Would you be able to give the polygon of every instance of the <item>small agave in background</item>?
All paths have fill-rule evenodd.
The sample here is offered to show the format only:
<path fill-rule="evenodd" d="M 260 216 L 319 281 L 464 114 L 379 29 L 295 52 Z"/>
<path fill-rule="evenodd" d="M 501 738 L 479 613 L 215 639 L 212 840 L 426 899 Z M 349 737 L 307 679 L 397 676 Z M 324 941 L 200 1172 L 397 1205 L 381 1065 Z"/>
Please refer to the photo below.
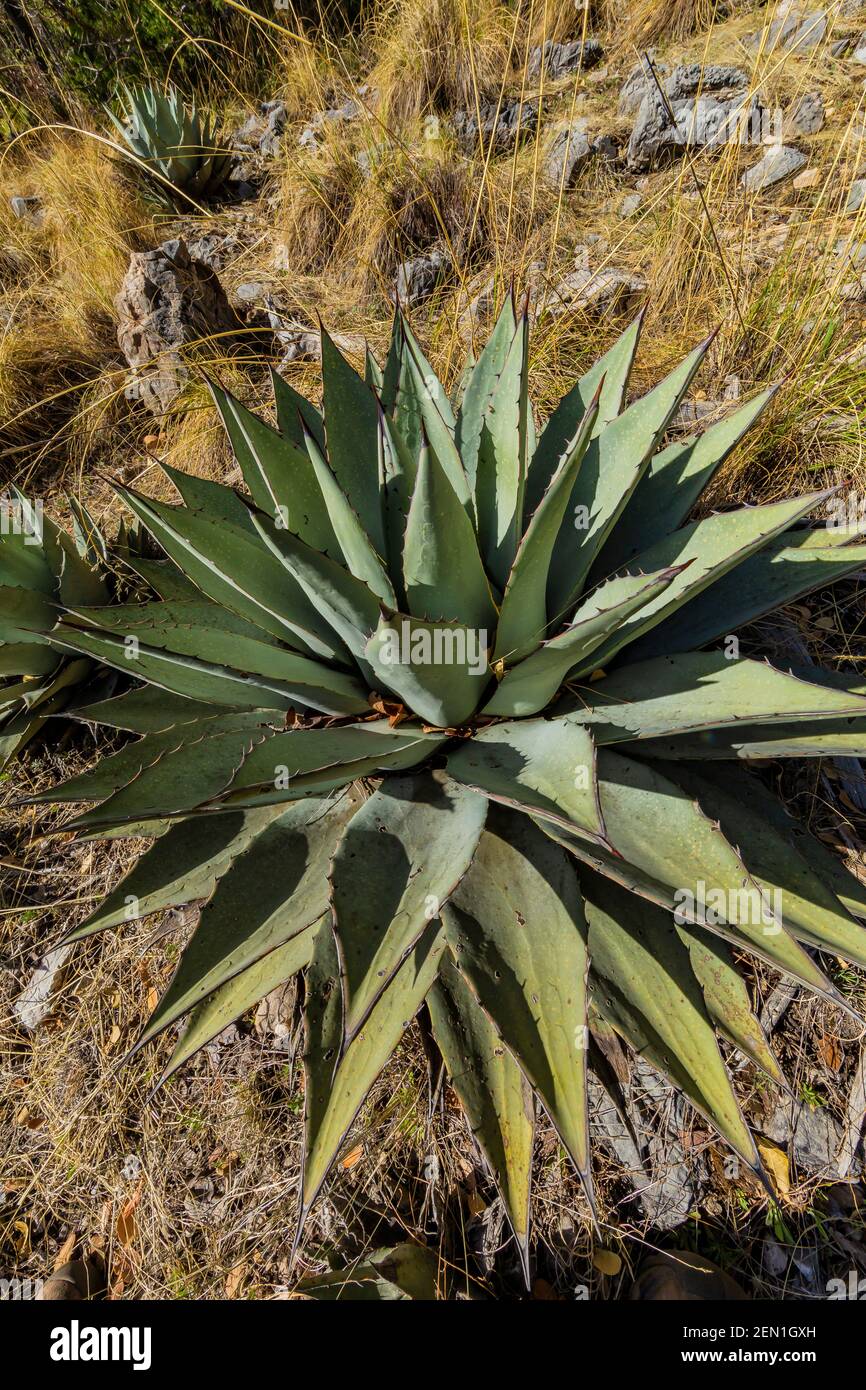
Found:
<path fill-rule="evenodd" d="M 139 686 L 80 713 L 136 737 L 91 770 L 29 801 L 91 803 L 64 824 L 65 831 L 154 835 L 154 845 L 73 936 L 77 939 L 171 907 L 203 900 L 199 924 L 138 1045 L 189 1019 L 165 1075 L 291 976 L 305 979 L 305 1151 L 300 1222 L 310 1210 L 364 1101 L 413 1017 L 421 1010 L 508 1212 L 527 1279 L 533 1138 L 541 1104 L 594 1205 L 586 1081 L 592 1070 L 616 1104 L 625 1046 L 666 1076 L 760 1178 L 761 1162 L 720 1045 L 733 1046 L 776 1085 L 785 1084 L 736 959 L 749 954 L 829 1000 L 846 1003 L 815 951 L 866 966 L 866 887 L 789 815 L 750 763 L 795 757 L 866 756 L 866 681 L 855 675 L 789 670 L 731 649 L 728 634 L 866 565 L 856 531 L 807 523 L 828 492 L 689 518 L 714 474 L 769 404 L 766 390 L 702 432 L 664 443 L 670 424 L 708 351 L 704 342 L 647 394 L 628 403 L 628 383 L 641 328 L 639 319 L 570 390 L 539 432 L 528 393 L 528 324 L 508 299 L 484 349 L 450 398 L 400 311 L 385 364 L 368 357 L 364 380 L 323 333 L 323 412 L 275 376 L 276 429 L 217 387 L 212 389 L 246 486 L 235 489 L 165 468 L 181 499 L 170 506 L 122 487 L 118 492 L 168 557 L 147 576 L 159 600 L 109 607 L 71 598 L 53 636 L 71 651 L 128 672 L 131 641 Z"/>
<path fill-rule="evenodd" d="M 194 101 L 188 107 L 174 87 L 164 93 L 152 85 L 124 89 L 126 108 L 125 120 L 120 120 L 109 110 L 110 119 L 132 153 L 159 177 L 156 181 L 164 196 L 169 193 L 166 185 L 190 200 L 207 199 L 216 195 L 225 183 L 231 169 L 232 155 L 219 149 L 215 123 L 198 109 Z"/>

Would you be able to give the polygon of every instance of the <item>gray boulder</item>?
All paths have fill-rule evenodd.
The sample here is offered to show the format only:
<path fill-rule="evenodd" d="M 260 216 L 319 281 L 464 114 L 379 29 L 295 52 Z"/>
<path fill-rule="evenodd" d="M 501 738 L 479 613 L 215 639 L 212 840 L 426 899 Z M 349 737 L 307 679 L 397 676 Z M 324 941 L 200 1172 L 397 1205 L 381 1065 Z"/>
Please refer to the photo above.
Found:
<path fill-rule="evenodd" d="M 651 91 L 656 91 L 656 87 L 650 72 L 646 57 L 642 57 L 628 75 L 620 90 L 618 102 L 618 112 L 620 116 L 631 116 L 637 113 L 645 96 Z M 663 82 L 670 70 L 667 64 L 656 61 L 654 51 L 651 50 L 648 55 L 659 81 Z"/>
<path fill-rule="evenodd" d="M 473 153 L 482 139 L 486 148 L 492 144 L 494 153 L 502 153 L 510 150 L 523 139 L 534 133 L 538 122 L 538 103 L 527 101 L 512 101 L 499 107 L 496 102 L 482 103 L 478 111 L 459 111 L 451 118 L 457 141 L 466 153 Z"/>
<path fill-rule="evenodd" d="M 819 92 L 811 91 L 800 96 L 785 114 L 783 129 L 784 135 L 808 135 L 818 133 L 825 123 L 825 109 L 823 99 Z"/>
<path fill-rule="evenodd" d="M 450 265 L 450 259 L 444 251 L 438 248 L 432 248 L 429 252 L 401 263 L 397 271 L 393 297 L 405 306 L 411 306 L 429 297 Z"/>
<path fill-rule="evenodd" d="M 749 47 L 762 50 L 766 54 L 778 51 L 797 53 L 807 52 L 822 43 L 827 32 L 829 21 L 828 11 L 822 10 L 806 11 L 801 5 L 790 13 L 773 21 L 766 29 L 754 34 L 748 42 Z"/>
<path fill-rule="evenodd" d="M 592 146 L 585 129 L 585 121 L 580 119 L 558 130 L 545 157 L 544 172 L 548 183 L 555 188 L 572 188 L 580 171 L 590 161 L 592 154 Z"/>
<path fill-rule="evenodd" d="M 640 104 L 629 141 L 627 156 L 629 167 L 635 170 L 649 169 L 662 155 L 688 148 L 719 148 L 728 143 L 760 143 L 769 131 L 770 115 L 757 96 L 748 92 L 748 75 L 741 69 L 727 66 L 690 64 L 676 67 L 665 83 L 665 101 L 654 85 L 648 88 Z"/>
<path fill-rule="evenodd" d="M 846 212 L 850 214 L 858 212 L 866 200 L 866 177 L 853 181 L 849 191 L 849 195 L 846 206 Z"/>
<path fill-rule="evenodd" d="M 183 239 L 169 241 L 151 251 L 133 253 L 115 304 L 118 317 L 117 341 L 133 373 L 126 391 L 128 399 L 140 399 L 153 414 L 161 414 L 182 389 L 188 377 L 183 347 L 214 334 L 231 334 L 243 327 L 227 298 L 215 271 L 203 262 L 192 258 Z"/>
<path fill-rule="evenodd" d="M 527 76 L 533 81 L 541 76 L 543 66 L 545 77 L 554 80 L 569 73 L 586 70 L 597 65 L 603 57 L 602 45 L 595 39 L 589 38 L 568 43 L 557 43 L 547 39 L 543 45 L 530 50 L 527 68 Z"/>
<path fill-rule="evenodd" d="M 753 192 L 766 190 L 791 177 L 807 163 L 807 156 L 791 146 L 780 145 L 772 147 L 760 161 L 745 172 L 740 180 L 740 186 L 746 190 Z"/>

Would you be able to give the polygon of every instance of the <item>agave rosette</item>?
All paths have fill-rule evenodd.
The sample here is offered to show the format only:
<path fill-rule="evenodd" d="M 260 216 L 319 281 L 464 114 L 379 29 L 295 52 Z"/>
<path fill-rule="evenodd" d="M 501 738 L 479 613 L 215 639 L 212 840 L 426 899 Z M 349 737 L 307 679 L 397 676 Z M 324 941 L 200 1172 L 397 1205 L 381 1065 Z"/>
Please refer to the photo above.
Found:
<path fill-rule="evenodd" d="M 198 927 L 139 1042 L 145 1044 L 189 1014 L 166 1075 L 277 985 L 304 972 L 306 1152 L 301 1213 L 307 1214 L 365 1098 L 412 1018 L 425 1006 L 448 1073 L 498 1186 L 526 1268 L 534 1115 L 540 1101 L 591 1197 L 587 1067 L 616 1089 L 605 1060 L 617 1036 L 670 1079 L 748 1165 L 761 1170 L 754 1141 L 734 1092 L 719 1038 L 783 1084 L 733 952 L 748 952 L 826 998 L 840 998 L 812 948 L 866 965 L 866 891 L 829 851 L 794 822 L 748 765 L 751 759 L 866 754 L 866 683 L 817 670 L 791 672 L 759 659 L 734 658 L 719 638 L 866 563 L 866 549 L 849 531 L 805 524 L 827 493 L 688 519 L 704 488 L 771 398 L 765 391 L 698 435 L 662 442 L 708 348 L 703 343 L 648 394 L 625 404 L 639 320 L 563 399 L 537 437 L 527 390 L 527 323 L 509 300 L 452 404 L 400 313 L 383 370 L 369 356 L 364 381 L 323 334 L 323 412 L 275 376 L 276 429 L 213 387 L 247 491 L 167 471 L 183 501 L 173 507 L 121 488 L 121 495 L 167 556 L 149 572 L 159 600 L 105 608 L 71 604 L 53 637 L 70 651 L 136 675 L 138 687 L 80 713 L 137 737 L 45 798 L 92 803 L 65 826 L 87 834 L 154 834 L 154 845 L 74 936 L 78 938 L 175 905 L 204 900 Z"/>
<path fill-rule="evenodd" d="M 217 193 L 228 177 L 233 155 L 219 147 L 215 122 L 192 102 L 188 107 L 176 89 L 170 87 L 166 93 L 151 85 L 143 85 L 134 88 L 124 87 L 125 120 L 119 120 L 109 109 L 108 114 L 116 130 L 134 155 L 165 184 L 192 198 L 206 198 Z"/>

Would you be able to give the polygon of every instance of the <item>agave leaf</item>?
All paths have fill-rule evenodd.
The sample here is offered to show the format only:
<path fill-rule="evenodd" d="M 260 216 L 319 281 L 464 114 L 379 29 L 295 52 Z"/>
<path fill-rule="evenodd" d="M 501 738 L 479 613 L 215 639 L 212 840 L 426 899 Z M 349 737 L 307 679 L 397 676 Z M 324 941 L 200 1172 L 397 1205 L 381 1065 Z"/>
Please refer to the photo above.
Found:
<path fill-rule="evenodd" d="M 705 340 L 666 379 L 620 414 L 590 443 L 576 479 L 568 507 L 576 521 L 585 522 L 583 530 L 565 524 L 554 551 L 548 586 L 548 607 L 552 618 L 567 611 L 583 589 L 594 562 L 640 480 L 657 445 L 703 361 L 711 339 Z M 637 567 L 645 572 L 668 567 L 675 559 L 657 563 L 639 563 Z"/>
<path fill-rule="evenodd" d="M 447 936 L 461 973 L 542 1101 L 592 1201 L 591 1175 L 589 1171 L 586 1084 L 587 1017 L 586 1006 L 586 923 L 576 878 L 568 858 L 551 845 L 528 818 L 493 806 L 473 864 L 442 914 Z"/>
<path fill-rule="evenodd" d="M 718 637 L 724 636 L 822 587 L 831 585 L 852 572 L 866 568 L 866 544 L 819 547 L 812 544 L 815 532 L 803 531 L 783 534 L 718 580 L 683 608 L 666 618 L 653 633 L 653 640 L 666 652 L 682 651 L 705 645 Z M 832 532 L 823 531 L 829 541 Z"/>
<path fill-rule="evenodd" d="M 697 734 L 647 740 L 641 747 L 642 756 L 666 760 L 751 760 L 764 761 L 777 758 L 825 758 L 837 756 L 866 757 L 866 729 L 851 716 L 838 719 L 822 719 L 816 729 L 812 730 L 800 723 L 765 725 L 744 723 L 735 729 L 712 729 Z"/>
<path fill-rule="evenodd" d="M 448 622 L 458 621 L 470 627 L 493 631 L 496 624 L 496 611 L 479 552 L 472 524 L 424 434 L 405 531 L 402 560 L 405 591 L 410 612 L 418 618 Z"/>
<path fill-rule="evenodd" d="M 402 585 L 402 559 L 406 524 L 415 484 L 417 468 L 417 455 L 412 452 L 403 437 L 380 407 L 378 414 L 378 464 L 384 514 L 389 573 L 398 593 L 399 601 L 405 605 L 405 592 Z"/>
<path fill-rule="evenodd" d="M 335 633 L 360 666 L 363 673 L 369 678 L 363 655 L 368 637 L 375 629 L 379 615 L 379 604 L 374 593 L 359 579 L 330 558 L 321 554 L 287 531 L 278 529 L 262 514 L 254 514 L 254 523 L 263 541 L 312 602 L 316 602 Z"/>
<path fill-rule="evenodd" d="M 170 727 L 149 733 L 142 739 L 127 744 L 114 753 L 106 755 L 94 767 L 28 799 L 33 804 L 44 802 L 97 801 L 113 793 L 133 780 L 144 768 L 152 765 L 167 752 L 179 748 L 187 739 L 199 739 L 213 733 L 236 731 L 248 732 L 256 728 L 256 720 L 239 712 L 222 713 L 218 716 L 205 718 L 178 728 Z"/>
<path fill-rule="evenodd" d="M 339 835 L 359 804 L 358 796 L 351 792 L 334 804 L 328 801 L 308 801 L 292 806 L 265 828 L 232 862 L 202 911 L 199 926 L 182 956 L 172 981 L 147 1023 L 136 1047 L 143 1045 L 226 982 L 318 921 L 327 909 L 327 867 Z"/>
<path fill-rule="evenodd" d="M 729 841 L 736 844 L 750 875 L 768 897 L 779 904 L 777 910 L 787 929 L 802 942 L 819 949 L 832 952 L 866 967 L 866 929 L 843 910 L 835 895 L 796 848 L 777 814 L 772 821 L 759 807 L 777 799 L 766 793 L 762 796 L 750 778 L 747 784 L 750 797 L 743 799 L 744 780 L 694 771 L 680 764 L 666 771 L 673 781 L 699 800 L 701 807 L 718 822 Z"/>
<path fill-rule="evenodd" d="M 191 510 L 201 512 L 212 520 L 222 520 L 251 535 L 255 534 L 250 517 L 249 508 L 230 486 L 182 472 L 161 461 L 159 466 L 176 488 L 185 506 Z"/>
<path fill-rule="evenodd" d="M 529 410 L 527 393 L 528 347 L 527 317 L 524 312 L 517 326 L 501 371 L 490 394 L 483 417 L 474 484 L 474 493 L 479 543 L 488 573 L 500 589 L 504 588 L 514 561 L 522 529 L 527 461 L 527 425 Z M 475 370 L 480 369 L 484 354 Z"/>
<path fill-rule="evenodd" d="M 718 469 L 768 406 L 779 388 L 771 387 L 699 434 L 674 442 L 654 455 L 596 562 L 599 578 L 625 566 L 633 557 L 681 527 Z"/>
<path fill-rule="evenodd" d="M 92 703 L 73 707 L 69 710 L 70 717 L 83 722 L 90 722 L 141 734 L 166 730 L 178 724 L 194 722 L 203 718 L 225 716 L 226 709 L 169 694 L 157 686 L 145 685 L 136 689 Z M 261 723 L 273 719 L 273 712 L 261 712 Z"/>
<path fill-rule="evenodd" d="M 400 371 L 392 414 L 394 428 L 404 441 L 407 454 L 414 468 L 420 451 L 422 425 L 427 438 L 462 505 L 473 515 L 471 492 L 462 457 L 455 443 L 455 421 L 447 395 L 407 324 L 403 319 L 402 335 L 405 346 L 400 354 Z M 383 387 L 388 392 L 387 380 Z"/>
<path fill-rule="evenodd" d="M 0 677 L 7 676 L 36 677 L 48 675 L 56 668 L 59 660 L 59 656 L 48 647 L 37 642 L 32 641 L 25 643 L 0 642 Z M 0 699 L 4 693 L 4 687 L 0 686 Z"/>
<path fill-rule="evenodd" d="M 345 1037 L 347 1045 L 364 1026 L 370 1012 L 420 938 L 446 902 L 470 864 L 484 824 L 487 807 L 486 799 L 455 785 L 444 785 L 430 776 L 388 779 L 367 801 L 345 829 L 336 850 L 330 872 L 333 928 L 339 956 L 344 1004 Z"/>
<path fill-rule="evenodd" d="M 371 540 L 311 434 L 305 432 L 305 444 L 340 547 L 340 551 L 351 574 L 364 583 L 384 603 L 393 605 L 396 601 L 392 585 Z M 383 530 L 379 546 L 381 555 L 386 554 Z"/>
<path fill-rule="evenodd" d="M 628 660 L 642 659 L 658 654 L 657 637 L 648 635 L 659 623 L 778 536 L 830 495 L 827 491 L 779 502 L 714 514 L 684 527 L 638 556 L 631 566 L 646 571 L 677 565 L 683 568 L 667 590 L 621 625 L 620 629 L 594 656 L 594 666 L 603 667 L 624 647 L 631 643 Z"/>
<path fill-rule="evenodd" d="M 149 587 L 160 597 L 167 600 L 180 599 L 195 599 L 199 601 L 206 601 L 206 597 L 199 588 L 188 579 L 174 562 L 169 560 L 147 560 L 136 556 L 124 555 L 124 562 L 131 570 L 142 578 Z"/>
<path fill-rule="evenodd" d="M 259 705 L 268 706 L 268 682 L 275 682 L 274 693 L 289 693 L 305 705 L 331 715 L 364 713 L 369 707 L 366 690 L 356 679 L 323 663 L 276 646 L 269 634 L 225 610 L 217 610 L 205 603 L 178 601 L 85 610 L 73 617 L 117 629 L 147 645 L 175 655 L 188 656 L 209 666 L 218 666 L 262 678 Z M 133 661 L 126 661 L 127 669 L 135 669 Z"/>
<path fill-rule="evenodd" d="M 691 968 L 702 990 L 707 1010 L 718 1031 L 780 1086 L 789 1089 L 780 1065 L 768 1042 L 759 1020 L 752 1008 L 745 982 L 736 967 L 730 947 L 719 937 L 700 927 L 677 925 L 677 933 L 688 950 Z"/>
<path fill-rule="evenodd" d="M 321 412 L 289 383 L 272 370 L 271 381 L 275 402 L 279 432 L 306 455 L 304 428 L 311 433 L 322 452 L 326 449 L 324 425 Z"/>
<path fill-rule="evenodd" d="M 439 977 L 428 997 L 434 1038 L 442 1053 L 451 1083 L 459 1097 L 472 1132 L 491 1170 L 518 1247 L 525 1280 L 529 1287 L 529 1215 L 535 1118 L 532 1092 L 514 1059 L 500 1041 L 495 1030 L 451 960 L 447 956 L 443 958 Z"/>
<path fill-rule="evenodd" d="M 342 1037 L 342 1019 L 337 1002 L 340 998 L 339 969 L 331 932 L 321 929 L 317 935 L 309 976 L 305 1017 L 307 1044 L 304 1060 L 306 1148 L 300 1226 L 304 1222 L 346 1134 L 372 1086 L 435 981 L 446 944 L 444 931 L 431 928 L 418 942 L 373 1010 L 362 1033 L 351 1042 L 334 1070 Z"/>
<path fill-rule="evenodd" d="M 591 652 L 601 646 L 625 619 L 661 594 L 679 572 L 675 567 L 658 573 L 621 576 L 602 585 L 577 609 L 571 626 L 506 671 L 493 696 L 484 708 L 483 714 L 507 717 L 532 715 L 545 709 L 571 670 L 583 662 Z"/>
<path fill-rule="evenodd" d="M 154 502 L 120 487 L 119 493 L 168 554 L 208 597 L 246 618 L 305 654 L 339 662 L 342 653 L 332 631 L 296 581 L 266 548 L 224 522 L 210 521 L 200 514 Z"/>
<path fill-rule="evenodd" d="M 455 438 L 472 494 L 476 493 L 483 436 L 489 412 L 517 330 L 517 322 L 512 294 L 507 294 L 493 329 L 464 387 L 460 409 L 456 417 Z"/>
<path fill-rule="evenodd" d="M 754 1140 L 743 1118 L 722 1059 L 702 993 L 691 967 L 688 952 L 679 939 L 672 918 L 651 904 L 636 898 L 606 878 L 587 872 L 581 874 L 589 930 L 589 946 L 594 978 L 593 998 L 600 1011 L 635 1050 L 676 1085 L 750 1167 L 760 1172 L 760 1162 Z"/>
<path fill-rule="evenodd" d="M 377 473 L 375 467 L 377 431 L 377 409 L 374 394 L 341 354 L 326 331 L 321 329 L 322 353 L 323 405 L 328 460 L 338 483 L 378 555 L 385 555 L 385 539 Z"/>
<path fill-rule="evenodd" d="M 595 747 L 589 731 L 570 721 L 540 719 L 499 723 L 480 731 L 447 758 L 447 772 L 455 780 L 507 805 L 548 818 L 556 824 L 605 843 L 606 838 L 598 794 Z"/>
<path fill-rule="evenodd" d="M 547 627 L 546 593 L 551 559 L 578 472 L 591 436 L 598 413 L 598 394 L 592 401 L 574 436 L 568 441 L 553 477 L 521 540 L 506 585 L 501 608 L 494 657 L 514 664 L 540 647 Z"/>
<path fill-rule="evenodd" d="M 385 719 L 372 722 L 331 728 L 297 729 L 277 733 L 251 753 L 233 784 L 233 793 L 283 786 L 282 799 L 289 799 L 294 782 L 315 773 L 345 775 L 345 782 L 353 779 L 352 765 L 366 760 L 386 766 L 391 755 L 406 752 L 421 759 L 437 747 L 439 741 L 423 734 L 417 725 L 404 724 L 392 730 Z"/>
<path fill-rule="evenodd" d="M 639 895 L 675 912 L 682 923 L 706 926 L 736 946 L 745 949 L 837 1003 L 843 1002 L 828 978 L 779 921 L 739 855 L 719 828 L 692 798 L 654 768 L 602 748 L 598 752 L 599 793 L 606 832 L 614 853 L 540 820 L 540 827 L 586 862 Z"/>
<path fill-rule="evenodd" d="M 235 857 L 281 812 L 278 807 L 228 813 L 217 817 L 195 817 L 172 824 L 136 862 L 133 868 L 85 921 L 64 939 L 73 942 L 97 932 L 165 910 L 208 897 Z"/>
<path fill-rule="evenodd" d="M 160 1086 L 198 1051 L 272 991 L 285 983 L 308 965 L 312 955 L 315 932 L 318 924 L 313 924 L 230 979 L 192 1010 L 188 1023 L 160 1079 Z"/>
<path fill-rule="evenodd" d="M 51 598 L 39 591 L 20 587 L 0 586 L 0 643 L 40 643 L 46 634 L 50 632 L 57 621 L 59 614 L 57 605 Z"/>
<path fill-rule="evenodd" d="M 226 668 L 155 648 L 149 649 L 139 644 L 129 645 L 125 638 L 64 622 L 55 629 L 52 640 L 64 649 L 87 654 L 128 675 L 138 677 L 175 694 L 208 703 L 249 711 L 259 708 L 288 711 L 302 700 L 296 691 L 285 684 L 260 678 L 243 676 Z"/>
<path fill-rule="evenodd" d="M 242 806 L 263 806 L 328 793 L 344 787 L 357 780 L 381 774 L 386 771 L 399 772 L 417 768 L 444 742 L 444 738 L 431 735 L 420 735 L 392 746 L 390 751 L 374 754 L 348 762 L 338 762 L 308 773 L 302 773 L 290 779 L 284 784 L 279 780 L 259 785 L 248 790 L 235 788 L 220 802 L 209 808 L 216 811 Z"/>
<path fill-rule="evenodd" d="M 578 381 L 560 402 L 546 423 L 529 466 L 526 496 L 526 511 L 528 516 L 537 509 L 564 453 L 600 387 L 599 408 L 594 425 L 594 433 L 600 433 L 622 410 L 629 379 L 641 332 L 643 317 L 642 311 L 605 354 Z"/>
<path fill-rule="evenodd" d="M 168 817 L 191 811 L 225 793 L 250 750 L 267 738 L 267 732 L 260 728 L 214 729 L 187 737 L 179 746 L 166 748 L 153 762 L 143 766 L 131 782 L 121 787 L 99 806 L 64 823 L 64 830 L 90 829 L 104 825 L 116 826 L 124 821 L 138 821 L 152 817 Z"/>
<path fill-rule="evenodd" d="M 723 651 L 682 653 L 629 665 L 583 689 L 573 704 L 573 717 L 591 728 L 597 743 L 602 744 L 694 732 L 741 723 L 768 724 L 818 721 L 850 715 L 866 721 L 866 697 L 828 687 L 775 668 L 764 661 L 727 657 Z"/>
<path fill-rule="evenodd" d="M 457 623 L 432 623 L 400 613 L 383 613 L 376 630 L 366 645 L 365 654 L 378 684 L 396 694 L 427 723 L 442 728 L 457 727 L 470 718 L 477 708 L 491 678 L 487 652 L 484 648 L 485 632 Z"/>

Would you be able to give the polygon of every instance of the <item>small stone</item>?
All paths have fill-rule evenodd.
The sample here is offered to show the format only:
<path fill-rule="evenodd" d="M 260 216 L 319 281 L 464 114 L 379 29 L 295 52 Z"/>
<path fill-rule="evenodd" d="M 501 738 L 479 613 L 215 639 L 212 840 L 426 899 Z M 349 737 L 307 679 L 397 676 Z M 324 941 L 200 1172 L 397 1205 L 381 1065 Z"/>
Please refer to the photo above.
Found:
<path fill-rule="evenodd" d="M 625 219 L 633 217 L 643 202 L 643 195 L 639 192 L 635 192 L 625 196 L 622 200 L 618 208 L 618 215 Z"/>
<path fill-rule="evenodd" d="M 864 31 L 856 42 L 856 46 L 852 55 L 853 59 L 859 63 L 866 65 L 866 31 Z"/>
<path fill-rule="evenodd" d="M 43 213 L 40 199 L 35 196 L 13 196 L 10 200 L 11 209 L 15 218 L 24 222 L 33 227 L 39 227 L 43 220 Z"/>
<path fill-rule="evenodd" d="M 592 151 L 601 159 L 607 162 L 612 162 L 618 159 L 620 151 L 617 141 L 610 134 L 601 134 L 592 138 L 591 143 Z"/>
<path fill-rule="evenodd" d="M 809 189 L 815 186 L 820 182 L 821 174 L 819 169 L 815 168 L 808 168 L 797 174 L 793 181 L 793 187 L 798 191 Z"/>
<path fill-rule="evenodd" d="M 789 178 L 802 168 L 807 162 L 806 156 L 798 150 L 789 146 L 780 145 L 774 147 L 755 165 L 744 173 L 740 181 L 740 186 L 746 190 L 753 192 L 766 190 Z"/>
<path fill-rule="evenodd" d="M 244 303 L 250 303 L 263 299 L 266 293 L 266 287 L 260 282 L 245 282 L 237 287 L 234 292 L 234 297 L 238 300 Z"/>
<path fill-rule="evenodd" d="M 426 254 L 401 263 L 397 271 L 394 294 L 394 298 L 404 305 L 411 306 L 428 297 L 434 289 L 450 263 L 449 258 L 442 250 L 435 248 Z"/>
<path fill-rule="evenodd" d="M 820 93 L 813 91 L 801 95 L 784 116 L 783 133 L 808 135 L 816 133 L 822 129 L 825 121 L 825 107 Z"/>

